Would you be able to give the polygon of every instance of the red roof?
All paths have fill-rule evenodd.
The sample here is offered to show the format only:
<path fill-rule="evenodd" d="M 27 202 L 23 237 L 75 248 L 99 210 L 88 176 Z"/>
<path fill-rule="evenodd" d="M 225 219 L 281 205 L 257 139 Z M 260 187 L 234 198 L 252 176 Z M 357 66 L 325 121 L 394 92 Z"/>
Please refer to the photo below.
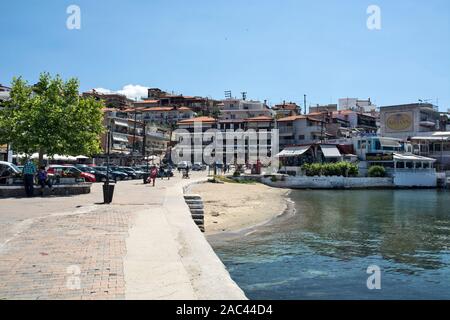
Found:
<path fill-rule="evenodd" d="M 281 118 L 276 121 L 281 122 L 288 122 L 297 120 L 302 119 L 307 119 L 311 121 L 322 122 L 322 120 L 307 116 L 303 115 L 295 115 L 297 116 L 292 116 Z"/>
<path fill-rule="evenodd" d="M 273 118 L 268 116 L 257 116 L 259 117 L 255 117 L 246 119 L 247 122 L 269 122 L 273 121 Z"/>
<path fill-rule="evenodd" d="M 199 117 L 187 119 L 179 121 L 180 124 L 187 124 L 197 122 L 213 123 L 216 122 L 216 119 L 210 117 L 202 116 L 204 117 Z"/>
<path fill-rule="evenodd" d="M 300 119 L 306 119 L 306 117 L 302 115 L 294 115 L 296 116 L 291 116 L 278 119 L 277 121 L 280 122 L 285 122 L 294 121 Z"/>
<path fill-rule="evenodd" d="M 142 100 L 144 101 L 133 102 L 136 104 L 150 104 L 150 103 L 152 104 L 159 103 L 159 100 Z"/>
<path fill-rule="evenodd" d="M 166 112 L 174 110 L 174 108 L 172 107 L 152 107 L 148 108 L 142 109 L 142 111 L 147 112 L 153 111 L 158 112 Z"/>

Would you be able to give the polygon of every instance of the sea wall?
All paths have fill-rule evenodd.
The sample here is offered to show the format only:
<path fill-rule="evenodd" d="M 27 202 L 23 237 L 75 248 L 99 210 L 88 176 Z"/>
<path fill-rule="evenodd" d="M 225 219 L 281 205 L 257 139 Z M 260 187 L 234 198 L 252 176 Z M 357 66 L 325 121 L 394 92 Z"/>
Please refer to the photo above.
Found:
<path fill-rule="evenodd" d="M 392 178 L 380 178 L 358 177 L 351 177 L 333 176 L 329 177 L 321 176 L 310 177 L 306 176 L 265 176 L 260 179 L 261 182 L 272 187 L 299 189 L 336 189 L 359 188 L 392 188 L 395 186 Z M 275 182 L 272 177 L 277 177 Z"/>

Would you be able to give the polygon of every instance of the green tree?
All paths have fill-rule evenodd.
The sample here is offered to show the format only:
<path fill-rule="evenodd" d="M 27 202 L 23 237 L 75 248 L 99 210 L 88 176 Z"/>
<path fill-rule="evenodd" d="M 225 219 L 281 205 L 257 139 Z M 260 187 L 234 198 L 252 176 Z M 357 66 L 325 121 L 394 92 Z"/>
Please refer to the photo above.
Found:
<path fill-rule="evenodd" d="M 29 154 L 39 152 L 39 163 L 42 163 L 44 153 L 50 156 L 57 154 L 65 155 L 94 154 L 100 152 L 100 135 L 104 129 L 102 122 L 103 118 L 102 108 L 104 107 L 103 103 L 90 98 L 83 98 L 79 96 L 79 82 L 74 77 L 64 82 L 59 75 L 53 78 L 48 73 L 42 73 L 37 84 L 30 86 L 21 78 L 13 78 L 10 100 L 5 102 L 0 110 L 0 143 L 10 143 L 15 152 Z"/>

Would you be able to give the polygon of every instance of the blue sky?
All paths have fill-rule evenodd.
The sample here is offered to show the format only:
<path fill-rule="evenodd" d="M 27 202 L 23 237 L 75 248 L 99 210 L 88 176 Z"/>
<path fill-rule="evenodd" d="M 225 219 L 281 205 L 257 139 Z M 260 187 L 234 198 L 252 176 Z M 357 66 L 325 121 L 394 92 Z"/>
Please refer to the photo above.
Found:
<path fill-rule="evenodd" d="M 0 17 L 1 40 L 0 59 L 0 83 L 9 84 L 13 76 L 22 76 L 31 82 L 35 81 L 42 70 L 61 74 L 64 78 L 79 77 L 82 91 L 97 87 L 118 90 L 129 84 L 161 88 L 189 95 L 198 95 L 223 98 L 225 90 L 231 90 L 234 96 L 246 90 L 249 98 L 267 100 L 272 104 L 285 100 L 303 103 L 303 94 L 308 94 L 308 103 L 336 103 L 338 98 L 348 97 L 371 98 L 379 105 L 414 102 L 420 99 L 438 99 L 442 111 L 450 107 L 450 1 L 446 0 L 336 0 L 298 1 L 252 0 L 248 1 L 226 0 L 190 1 L 152 0 L 119 1 L 115 0 L 52 0 L 2 1 Z M 66 25 L 66 7 L 76 3 L 81 9 L 81 30 L 67 30 Z M 366 28 L 367 7 L 374 4 L 381 8 L 381 30 L 373 31 Z"/>

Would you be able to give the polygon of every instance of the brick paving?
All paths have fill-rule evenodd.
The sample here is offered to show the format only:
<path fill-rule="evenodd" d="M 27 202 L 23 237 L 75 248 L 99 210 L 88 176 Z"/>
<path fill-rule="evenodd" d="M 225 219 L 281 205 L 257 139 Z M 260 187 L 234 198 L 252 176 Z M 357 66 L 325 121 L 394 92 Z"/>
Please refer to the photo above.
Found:
<path fill-rule="evenodd" d="M 125 286 L 123 266 L 123 258 L 126 253 L 125 240 L 127 236 L 132 217 L 130 206 L 112 206 L 106 207 L 98 206 L 94 211 L 86 213 L 50 216 L 36 219 L 31 226 L 11 239 L 0 251 L 0 299 L 124 299 L 125 293 Z"/>

